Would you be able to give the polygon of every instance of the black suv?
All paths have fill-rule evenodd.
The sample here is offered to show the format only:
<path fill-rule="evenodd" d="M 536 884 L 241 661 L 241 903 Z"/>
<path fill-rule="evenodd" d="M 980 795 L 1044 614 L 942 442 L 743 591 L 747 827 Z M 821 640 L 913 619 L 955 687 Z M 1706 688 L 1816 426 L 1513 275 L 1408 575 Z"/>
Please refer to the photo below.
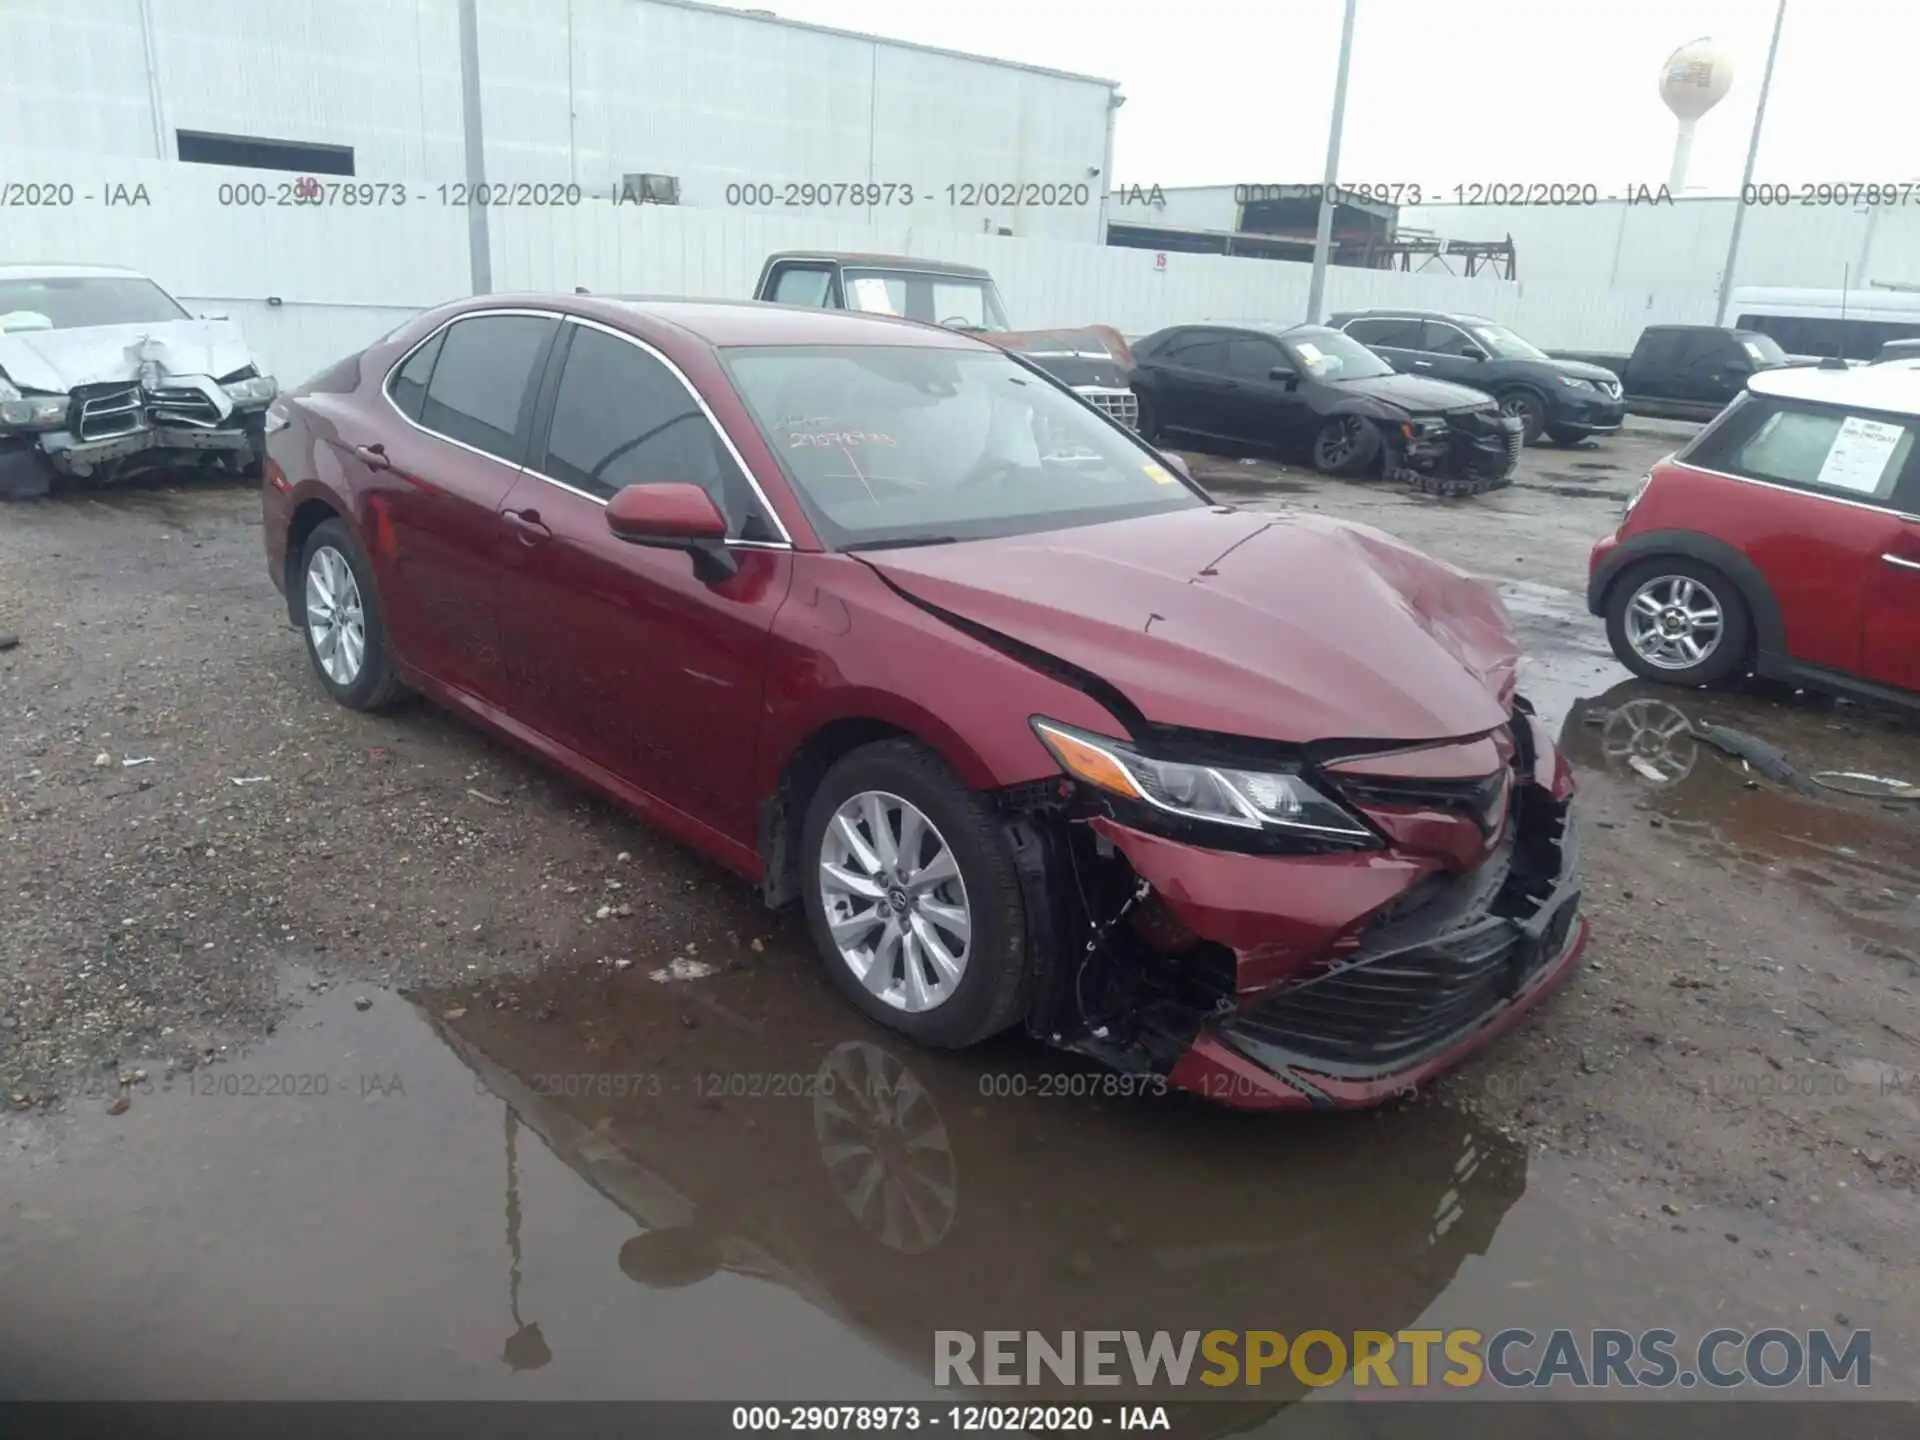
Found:
<path fill-rule="evenodd" d="M 1489 393 L 1497 399 L 1503 413 L 1522 419 L 1527 444 L 1544 434 L 1560 444 L 1619 430 L 1626 410 L 1619 376 L 1608 370 L 1585 362 L 1555 359 L 1494 320 L 1469 314 L 1398 310 L 1370 310 L 1335 314 L 1329 322 L 1380 355 L 1398 371 L 1450 380 Z"/>

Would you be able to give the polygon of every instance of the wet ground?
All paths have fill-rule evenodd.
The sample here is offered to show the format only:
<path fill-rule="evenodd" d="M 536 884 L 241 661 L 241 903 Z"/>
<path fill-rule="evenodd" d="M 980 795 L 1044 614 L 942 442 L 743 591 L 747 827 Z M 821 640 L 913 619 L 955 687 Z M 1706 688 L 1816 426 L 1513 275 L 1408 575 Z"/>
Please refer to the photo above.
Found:
<path fill-rule="evenodd" d="M 959 1056 L 919 1050 L 868 1024 L 834 995 L 793 922 L 771 920 L 744 887 L 458 723 L 425 708 L 359 717 L 325 701 L 261 571 L 256 499 L 243 491 L 158 490 L 0 509 L 0 626 L 23 637 L 0 665 L 0 1161 L 0 1395 L 219 1397 L 930 1397 L 933 1330 L 1548 1327 L 1871 1327 L 1876 1395 L 1920 1398 L 1920 805 L 1796 791 L 1693 739 L 1678 717 L 1739 727 L 1783 749 L 1800 769 L 1920 778 L 1920 730 L 1909 720 L 1771 690 L 1702 696 L 1638 685 L 1614 664 L 1581 598 L 1586 549 L 1675 431 L 1529 454 L 1518 486 L 1465 503 L 1194 456 L 1241 503 L 1304 504 L 1377 524 L 1499 582 L 1534 659 L 1524 683 L 1559 730 L 1586 792 L 1591 963 L 1528 1022 L 1433 1092 L 1373 1115 L 1275 1119 L 1224 1114 L 1180 1098 L 1090 1098 L 1091 1071 L 1011 1038 Z M 1224 1434 L 1299 1396 L 1291 1380 L 1209 1423 Z"/>

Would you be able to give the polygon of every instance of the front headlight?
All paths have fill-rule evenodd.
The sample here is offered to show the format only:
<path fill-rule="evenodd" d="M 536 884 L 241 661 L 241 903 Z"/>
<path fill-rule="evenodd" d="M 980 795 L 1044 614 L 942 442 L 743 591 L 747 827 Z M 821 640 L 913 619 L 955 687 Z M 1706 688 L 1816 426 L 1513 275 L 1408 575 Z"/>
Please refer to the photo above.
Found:
<path fill-rule="evenodd" d="M 1598 388 L 1593 381 L 1578 377 L 1563 375 L 1558 377 L 1561 384 L 1568 388 L 1579 390 L 1594 390 Z"/>
<path fill-rule="evenodd" d="M 65 395 L 34 394 L 24 395 L 4 378 L 0 378 L 0 430 L 41 430 L 58 428 L 65 424 L 70 407 L 70 398 Z"/>
<path fill-rule="evenodd" d="M 1146 756 L 1124 742 L 1081 732 L 1037 716 L 1031 722 L 1036 735 L 1072 777 L 1104 792 L 1186 820 L 1226 825 L 1253 831 L 1275 831 L 1353 842 L 1372 842 L 1374 835 L 1302 776 L 1283 772 L 1252 771 L 1228 766 L 1173 761 Z"/>
<path fill-rule="evenodd" d="M 260 404 L 270 402 L 278 393 L 276 380 L 272 376 L 257 375 L 228 384 L 223 387 L 234 404 Z"/>

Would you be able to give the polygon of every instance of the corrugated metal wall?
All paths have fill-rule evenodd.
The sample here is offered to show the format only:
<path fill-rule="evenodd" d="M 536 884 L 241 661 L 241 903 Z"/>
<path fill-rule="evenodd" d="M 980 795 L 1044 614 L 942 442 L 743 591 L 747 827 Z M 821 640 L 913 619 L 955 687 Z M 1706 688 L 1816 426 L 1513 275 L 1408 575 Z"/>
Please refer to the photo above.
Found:
<path fill-rule="evenodd" d="M 0 210 L 0 259 L 124 264 L 144 270 L 197 308 L 223 310 L 242 321 L 276 374 L 291 383 L 384 333 L 408 314 L 471 291 L 466 211 L 436 203 L 411 185 L 405 206 L 320 208 L 278 204 L 288 173 L 122 159 L 104 167 L 124 195 L 144 186 L 146 204 L 105 203 L 108 185 L 81 176 L 73 204 Z M 1168 324 L 1212 319 L 1292 322 L 1304 317 L 1311 267 L 1301 263 L 1170 253 L 1162 270 L 1153 252 L 1063 241 L 970 235 L 929 227 L 612 204 L 596 199 L 572 208 L 496 208 L 488 214 L 495 291 L 589 288 L 600 292 L 748 297 L 769 251 L 809 247 L 900 252 L 986 265 L 1003 288 L 1014 324 L 1033 327 L 1100 322 L 1136 336 Z M 1393 305 L 1474 310 L 1509 322 L 1545 346 L 1628 349 L 1646 322 L 1710 320 L 1712 292 L 1652 298 L 1578 286 L 1335 268 L 1328 273 L 1327 310 Z M 71 161 L 57 152 L 0 151 L 0 179 L 58 175 Z M 237 197 L 258 195 L 266 204 L 236 203 Z"/>
<path fill-rule="evenodd" d="M 913 205 L 888 213 L 924 225 L 1098 241 L 1112 88 L 1099 81 L 946 54 L 664 0 L 484 0 L 477 13 L 487 179 L 578 184 L 606 195 L 625 173 L 677 175 L 684 206 L 727 208 L 729 184 L 774 184 L 776 210 L 789 214 L 785 184 L 889 183 L 915 191 Z M 79 167 L 102 177 L 119 160 L 173 158 L 178 129 L 352 147 L 358 176 L 451 184 L 465 180 L 457 0 L 8 0 L 0 9 L 0 54 L 7 62 L 0 102 L 0 145 L 65 154 L 60 180 Z M 949 205 L 948 185 L 1020 183 L 1086 186 L 1084 203 L 1013 208 L 1005 203 Z M 803 210 L 865 221 L 867 207 L 809 205 Z"/>
<path fill-rule="evenodd" d="M 1462 240 L 1497 240 L 1511 235 L 1517 249 L 1519 275 L 1527 282 L 1588 285 L 1639 294 L 1717 293 L 1736 204 L 1732 199 L 1684 199 L 1669 205 L 1611 202 L 1590 206 L 1481 206 L 1435 205 L 1403 208 L 1399 224 Z M 1839 288 L 1844 281 L 1860 287 L 1872 280 L 1920 284 L 1920 186 L 1913 186 L 1904 205 L 1801 204 L 1797 188 L 1790 192 L 1791 204 L 1750 204 L 1743 229 L 1735 284 Z"/>

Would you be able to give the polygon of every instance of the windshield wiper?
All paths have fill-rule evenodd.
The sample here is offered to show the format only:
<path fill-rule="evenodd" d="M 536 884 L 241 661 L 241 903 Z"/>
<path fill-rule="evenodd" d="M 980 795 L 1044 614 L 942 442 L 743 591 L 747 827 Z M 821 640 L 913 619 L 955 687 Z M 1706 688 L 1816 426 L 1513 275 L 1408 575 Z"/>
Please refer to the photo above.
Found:
<path fill-rule="evenodd" d="M 883 549 L 916 547 L 956 543 L 959 537 L 948 535 L 927 536 L 889 539 L 874 539 L 857 542 L 839 547 L 846 552 Z"/>

